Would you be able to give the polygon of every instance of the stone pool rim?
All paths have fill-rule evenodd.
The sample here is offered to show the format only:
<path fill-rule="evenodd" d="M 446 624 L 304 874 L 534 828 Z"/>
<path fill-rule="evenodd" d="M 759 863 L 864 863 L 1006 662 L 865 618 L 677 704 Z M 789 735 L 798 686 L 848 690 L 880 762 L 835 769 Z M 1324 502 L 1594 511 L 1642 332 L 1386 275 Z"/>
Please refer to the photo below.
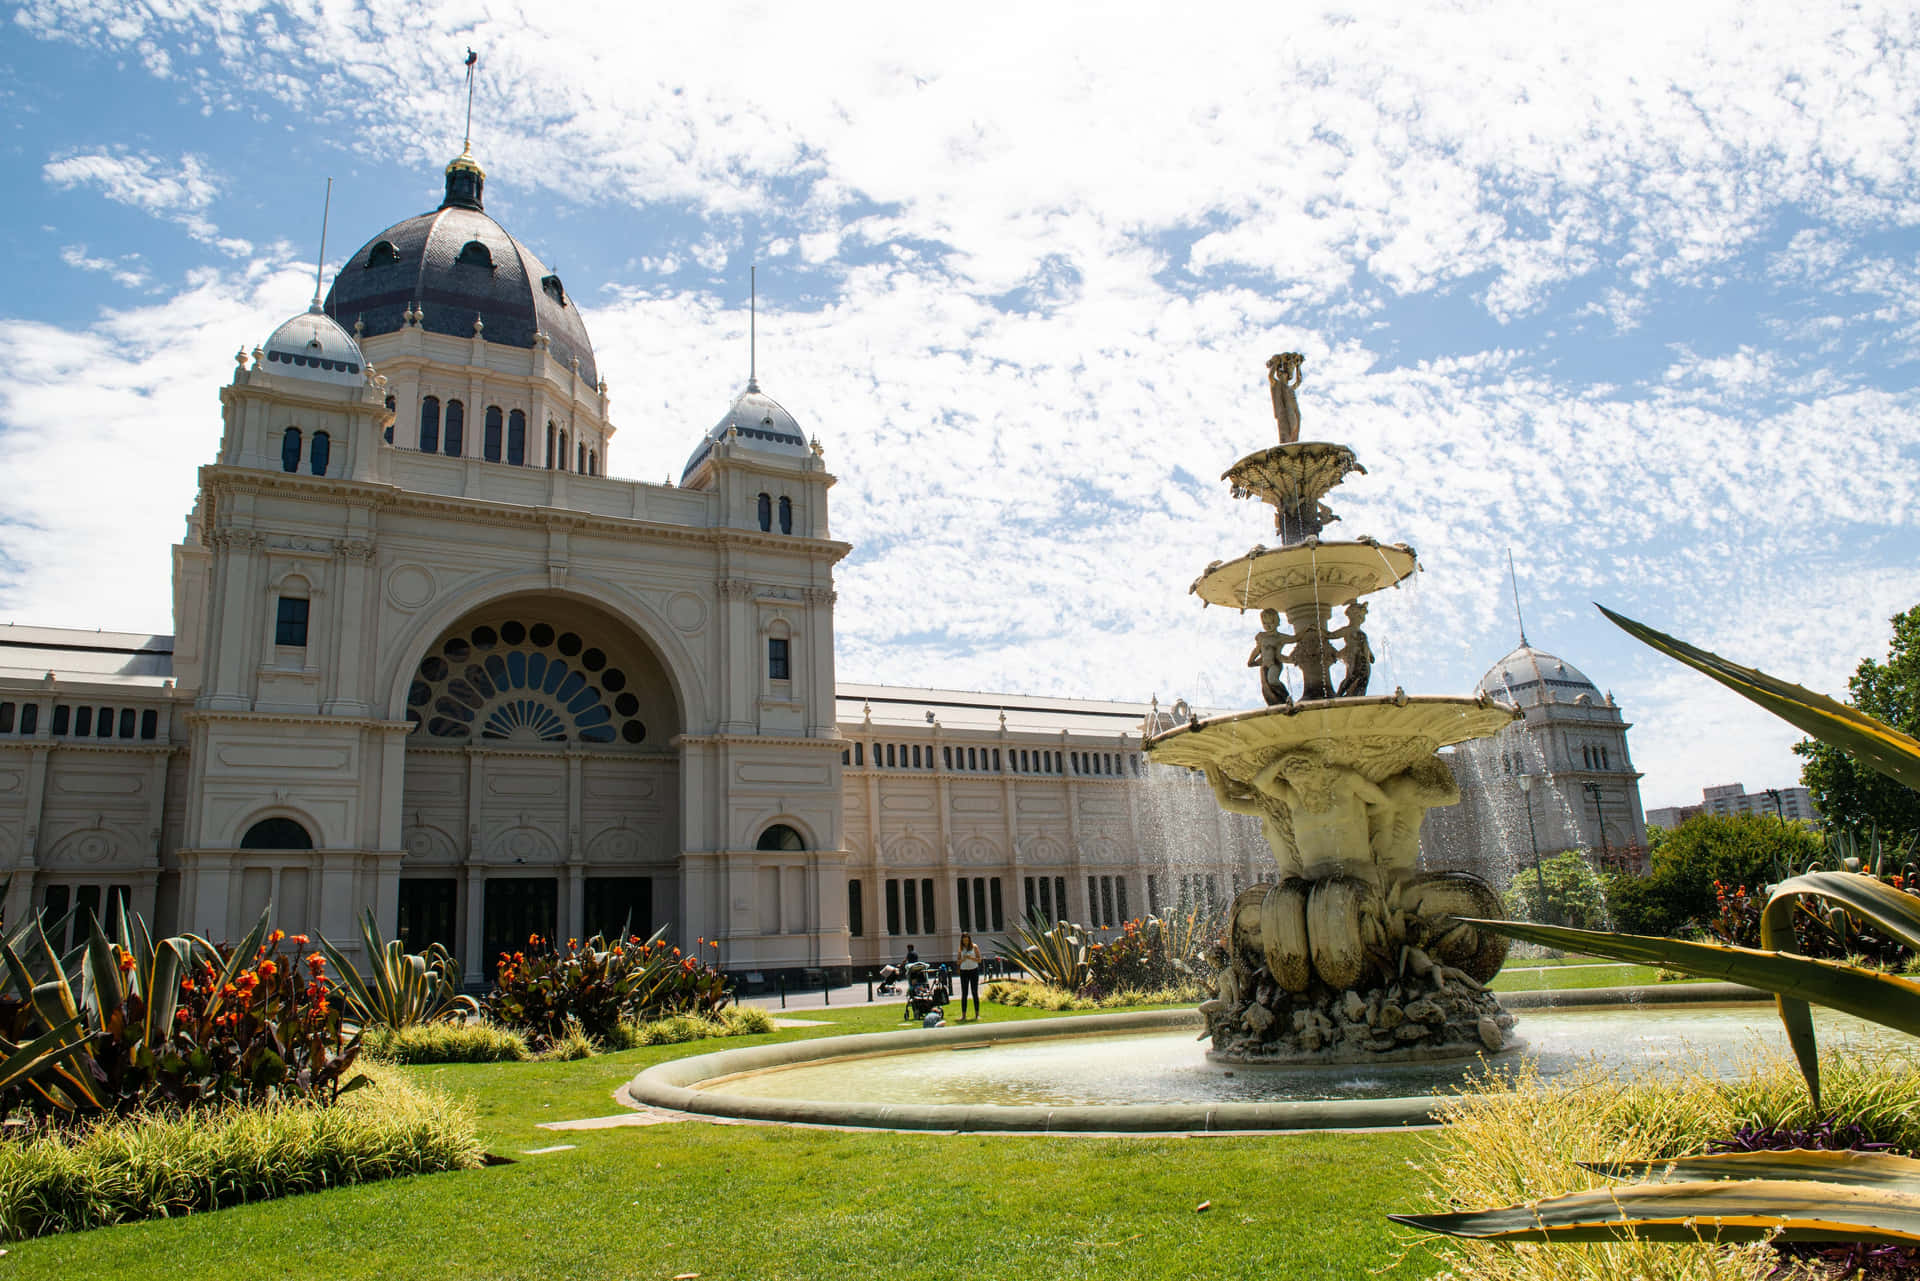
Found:
<path fill-rule="evenodd" d="M 1075 1106 L 875 1103 L 759 1098 L 693 1088 L 703 1083 L 795 1064 L 907 1053 L 949 1046 L 1203 1026 L 1197 1010 L 1184 1008 L 1081 1016 L 984 1025 L 972 1024 L 806 1039 L 667 1060 L 642 1071 L 628 1083 L 627 1093 L 640 1105 L 692 1114 L 808 1126 L 972 1133 L 1117 1134 L 1217 1133 L 1335 1129 L 1385 1129 L 1436 1124 L 1441 1098 L 1430 1094 L 1397 1098 L 1223 1103 L 1098 1105 Z M 1772 999 L 1762 991 L 1724 983 L 1685 983 L 1645 987 L 1502 993 L 1507 1008 L 1620 1006 L 1638 1004 L 1718 1004 Z"/>

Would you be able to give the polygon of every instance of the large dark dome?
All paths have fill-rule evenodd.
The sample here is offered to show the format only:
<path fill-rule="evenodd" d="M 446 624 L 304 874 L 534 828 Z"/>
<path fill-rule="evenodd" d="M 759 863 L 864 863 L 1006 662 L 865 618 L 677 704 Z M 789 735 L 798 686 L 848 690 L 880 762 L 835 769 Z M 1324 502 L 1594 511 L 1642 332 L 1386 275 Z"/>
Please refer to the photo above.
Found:
<path fill-rule="evenodd" d="M 584 323 L 560 281 L 537 257 L 482 210 L 484 173 L 464 154 L 447 167 L 446 198 L 437 210 L 396 223 L 366 242 L 340 270 L 323 309 L 350 330 L 358 323 L 363 338 L 402 329 L 408 309 L 418 305 L 426 331 L 470 338 L 477 316 L 489 342 L 530 349 L 543 331 L 562 370 L 578 358 L 580 375 L 591 385 L 599 382 L 596 363 Z"/>

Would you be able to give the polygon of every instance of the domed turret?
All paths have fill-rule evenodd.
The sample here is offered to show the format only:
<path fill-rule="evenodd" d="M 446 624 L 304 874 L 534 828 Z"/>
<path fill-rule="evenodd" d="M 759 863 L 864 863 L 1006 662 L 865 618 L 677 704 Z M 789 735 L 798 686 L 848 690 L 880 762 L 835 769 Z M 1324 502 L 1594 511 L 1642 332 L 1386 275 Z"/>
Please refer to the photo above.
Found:
<path fill-rule="evenodd" d="M 1603 701 L 1596 686 L 1580 671 L 1556 656 L 1523 643 L 1493 666 L 1480 681 L 1478 691 L 1516 706 L 1525 707 L 1544 702 L 1572 703 L 1585 694 L 1595 704 Z"/>
<path fill-rule="evenodd" d="M 690 457 L 683 471 L 682 484 L 686 483 L 711 451 L 713 444 L 733 433 L 738 441 L 750 450 L 803 459 L 810 453 L 809 445 L 793 415 L 761 390 L 756 380 L 750 377 L 746 388 L 735 400 L 722 418 L 702 439 Z"/>
<path fill-rule="evenodd" d="M 339 324 L 316 308 L 289 319 L 276 328 L 263 347 L 264 367 L 268 373 L 344 386 L 358 386 L 366 382 L 366 363 L 357 343 Z"/>
<path fill-rule="evenodd" d="M 419 326 L 430 332 L 465 338 L 478 332 L 490 343 L 532 349 L 544 333 L 553 357 L 564 371 L 577 361 L 579 375 L 590 387 L 599 381 L 596 361 L 583 321 L 557 274 L 483 211 L 484 170 L 465 152 L 447 166 L 444 199 L 438 209 L 391 225 L 363 245 L 341 269 L 326 299 L 325 312 L 364 337 L 397 332 L 417 310 Z"/>

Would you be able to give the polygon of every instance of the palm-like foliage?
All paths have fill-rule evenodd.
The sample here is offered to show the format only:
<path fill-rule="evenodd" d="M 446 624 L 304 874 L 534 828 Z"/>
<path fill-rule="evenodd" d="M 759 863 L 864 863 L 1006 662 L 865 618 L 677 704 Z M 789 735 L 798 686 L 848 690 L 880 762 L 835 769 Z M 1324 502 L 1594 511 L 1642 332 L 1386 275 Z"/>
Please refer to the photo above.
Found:
<path fill-rule="evenodd" d="M 360 925 L 367 959 L 365 976 L 329 942 L 323 939 L 319 943 L 333 967 L 335 980 L 350 1011 L 362 1027 L 398 1030 L 420 1024 L 466 1017 L 477 1011 L 479 1003 L 460 991 L 457 967 L 451 955 L 439 943 L 432 943 L 421 953 L 407 953 L 401 940 L 383 940 L 371 909 L 365 909 Z"/>
<path fill-rule="evenodd" d="M 1737 1240 L 1920 1242 L 1920 1161 L 1877 1154 L 1796 1151 L 1730 1154 L 1597 1170 L 1641 1182 L 1565 1195 L 1521 1206 L 1438 1215 L 1389 1216 L 1414 1227 L 1477 1239 L 1580 1242 L 1633 1237 L 1656 1241 Z M 1739 982 L 1773 992 L 1791 1045 L 1816 1107 L 1819 1099 L 1818 1058 L 1810 1006 L 1817 1003 L 1920 1036 L 1920 983 L 1858 966 L 1794 955 L 1793 913 L 1803 897 L 1816 897 L 1920 950 L 1920 900 L 1869 875 L 1822 871 L 1792 877 L 1771 888 L 1761 917 L 1761 949 L 1501 921 L 1471 922 L 1528 941 Z M 1850 707 L 1691 646 L 1603 609 L 1607 617 L 1641 640 L 1714 678 L 1813 735 L 1911 787 L 1920 788 L 1920 742 Z"/>
<path fill-rule="evenodd" d="M 1069 991 L 1077 991 L 1088 980 L 1088 937 L 1084 929 L 1064 920 L 1049 924 L 1036 914 L 1017 922 L 1013 946 L 1001 949 L 1007 960 L 1036 980 Z"/>

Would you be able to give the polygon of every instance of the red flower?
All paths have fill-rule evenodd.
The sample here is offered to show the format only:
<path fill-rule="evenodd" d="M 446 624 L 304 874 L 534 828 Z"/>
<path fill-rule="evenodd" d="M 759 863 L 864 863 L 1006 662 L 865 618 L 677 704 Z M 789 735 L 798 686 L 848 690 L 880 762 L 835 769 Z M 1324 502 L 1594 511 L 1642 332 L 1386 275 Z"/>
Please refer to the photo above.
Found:
<path fill-rule="evenodd" d="M 296 949 L 304 947 L 308 944 L 309 940 L 308 936 L 301 934 L 291 936 L 290 941 Z"/>
<path fill-rule="evenodd" d="M 277 968 L 276 963 L 270 959 L 263 962 L 259 968 L 259 973 L 263 978 L 270 979 L 277 973 Z"/>
<path fill-rule="evenodd" d="M 321 953 L 316 952 L 309 955 L 306 959 L 308 965 L 316 974 L 323 970 L 326 963 L 325 958 Z"/>
<path fill-rule="evenodd" d="M 181 983 L 181 990 L 185 993 L 192 993 L 195 989 L 195 985 L 191 978 L 184 978 Z"/>
<path fill-rule="evenodd" d="M 286 938 L 285 932 L 277 929 L 270 933 L 267 940 L 269 945 L 277 946 L 280 942 Z"/>

